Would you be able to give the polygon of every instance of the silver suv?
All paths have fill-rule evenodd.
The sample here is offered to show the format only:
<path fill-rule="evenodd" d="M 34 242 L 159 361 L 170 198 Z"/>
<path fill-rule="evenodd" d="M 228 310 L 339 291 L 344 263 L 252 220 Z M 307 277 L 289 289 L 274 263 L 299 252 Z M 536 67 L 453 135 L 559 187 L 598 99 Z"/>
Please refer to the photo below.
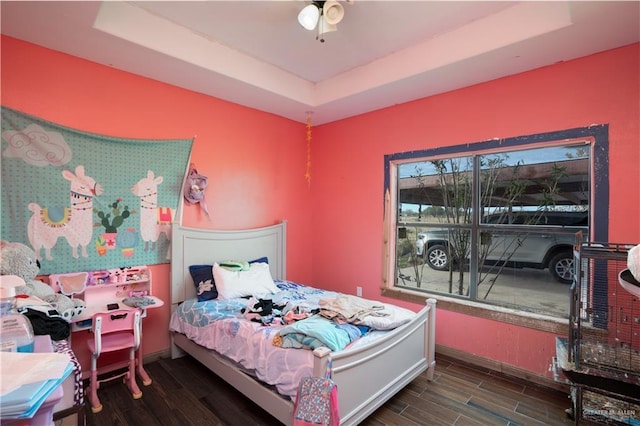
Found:
<path fill-rule="evenodd" d="M 483 223 L 496 224 L 506 223 L 515 224 L 525 224 L 551 226 L 560 226 L 571 229 L 572 233 L 536 232 L 521 233 L 505 231 L 491 231 L 490 246 L 485 262 L 499 262 L 508 258 L 507 266 L 519 268 L 526 267 L 540 269 L 548 268 L 553 278 L 562 283 L 571 283 L 574 275 L 573 256 L 573 247 L 575 240 L 574 232 L 582 231 L 587 235 L 588 217 L 588 212 L 566 212 L 553 211 L 549 212 L 519 212 L 511 215 L 501 214 L 489 215 Z M 427 231 L 418 233 L 416 244 L 416 254 L 424 258 L 428 265 L 435 270 L 448 270 L 455 250 L 449 250 L 448 230 L 434 228 Z M 458 261 L 453 258 L 454 264 Z"/>

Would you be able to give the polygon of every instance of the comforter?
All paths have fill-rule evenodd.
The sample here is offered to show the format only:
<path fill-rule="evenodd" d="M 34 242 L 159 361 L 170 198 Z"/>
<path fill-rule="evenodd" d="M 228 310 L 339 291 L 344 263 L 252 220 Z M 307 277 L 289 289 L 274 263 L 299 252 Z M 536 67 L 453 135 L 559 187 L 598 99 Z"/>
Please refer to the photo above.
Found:
<path fill-rule="evenodd" d="M 244 369 L 265 383 L 275 386 L 280 394 L 291 397 L 295 396 L 298 384 L 303 377 L 313 375 L 313 355 L 311 350 L 324 345 L 334 351 L 371 341 L 385 333 L 379 330 L 389 329 L 409 321 L 415 314 L 411 311 L 391 305 L 381 304 L 382 309 L 376 310 L 387 314 L 366 317 L 373 322 L 356 324 L 336 322 L 320 314 L 320 306 L 328 301 L 337 301 L 341 294 L 285 281 L 276 281 L 276 285 L 280 291 L 272 295 L 268 305 L 272 308 L 270 314 L 257 316 L 252 307 L 265 305 L 255 299 L 240 298 L 199 302 L 195 299 L 185 301 L 173 312 L 170 322 L 170 330 L 184 335 L 199 345 L 212 349 L 237 363 Z M 297 313 L 287 317 L 299 319 L 288 323 L 286 313 Z"/>

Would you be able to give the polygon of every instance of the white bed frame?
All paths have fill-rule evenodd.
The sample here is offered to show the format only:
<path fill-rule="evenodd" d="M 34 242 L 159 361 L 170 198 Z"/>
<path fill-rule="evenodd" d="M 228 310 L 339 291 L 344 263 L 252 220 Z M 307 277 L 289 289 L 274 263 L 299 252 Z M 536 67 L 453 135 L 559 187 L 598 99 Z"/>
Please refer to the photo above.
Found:
<path fill-rule="evenodd" d="M 425 306 L 411 322 L 396 329 L 372 343 L 353 349 L 332 352 L 325 348 L 314 350 L 314 375 L 323 376 L 330 358 L 332 362 L 333 381 L 337 384 L 341 424 L 346 426 L 358 424 L 419 375 L 426 370 L 428 379 L 432 381 L 435 365 L 435 300 L 429 298 Z M 286 221 L 276 225 L 242 231 L 224 231 L 188 228 L 174 223 L 172 234 L 171 280 L 172 288 L 172 310 L 184 300 L 195 297 L 195 287 L 188 270 L 190 264 L 211 264 L 215 261 L 232 260 L 249 260 L 267 256 L 273 279 L 286 279 Z M 172 333 L 172 356 L 175 358 L 187 353 L 202 363 L 284 424 L 291 425 L 293 420 L 293 404 L 289 399 L 281 396 L 238 368 L 233 362 L 213 351 L 196 344 L 180 333 Z"/>

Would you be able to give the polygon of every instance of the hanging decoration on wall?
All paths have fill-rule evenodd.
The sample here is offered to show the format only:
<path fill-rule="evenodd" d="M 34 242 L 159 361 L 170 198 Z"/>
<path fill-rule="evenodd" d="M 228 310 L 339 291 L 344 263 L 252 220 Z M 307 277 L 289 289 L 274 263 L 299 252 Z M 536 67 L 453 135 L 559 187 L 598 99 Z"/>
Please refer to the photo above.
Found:
<path fill-rule="evenodd" d="M 40 261 L 42 274 L 106 269 L 147 264 L 167 263 L 172 224 L 180 196 L 180 191 L 191 152 L 192 140 L 146 140 L 117 138 L 93 134 L 61 126 L 2 106 L 1 112 L 2 158 L 1 232 L 3 239 L 32 246 Z"/>
<path fill-rule="evenodd" d="M 312 112 L 307 112 L 306 129 L 307 154 L 306 166 L 305 179 L 310 187 L 311 179 L 311 147 L 312 127 L 311 116 Z"/>
<path fill-rule="evenodd" d="M 207 187 L 208 181 L 207 176 L 199 174 L 194 164 L 190 164 L 190 169 L 186 178 L 183 190 L 185 201 L 190 205 L 195 204 L 199 204 L 202 210 L 210 221 L 210 217 L 205 198 L 205 188 Z"/>

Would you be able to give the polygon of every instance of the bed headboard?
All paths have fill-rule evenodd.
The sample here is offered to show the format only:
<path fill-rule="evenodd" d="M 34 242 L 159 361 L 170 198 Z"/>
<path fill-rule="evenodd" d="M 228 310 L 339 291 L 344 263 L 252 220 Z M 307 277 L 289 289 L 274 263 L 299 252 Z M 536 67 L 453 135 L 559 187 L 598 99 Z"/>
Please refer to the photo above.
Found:
<path fill-rule="evenodd" d="M 273 279 L 286 280 L 286 221 L 274 225 L 260 228 L 241 230 L 214 230 L 190 228 L 174 223 L 172 227 L 171 250 L 171 269 L 172 305 L 196 296 L 196 290 L 189 271 L 189 265 L 206 264 L 230 260 L 241 260 L 248 261 L 267 256 L 270 269 Z"/>

